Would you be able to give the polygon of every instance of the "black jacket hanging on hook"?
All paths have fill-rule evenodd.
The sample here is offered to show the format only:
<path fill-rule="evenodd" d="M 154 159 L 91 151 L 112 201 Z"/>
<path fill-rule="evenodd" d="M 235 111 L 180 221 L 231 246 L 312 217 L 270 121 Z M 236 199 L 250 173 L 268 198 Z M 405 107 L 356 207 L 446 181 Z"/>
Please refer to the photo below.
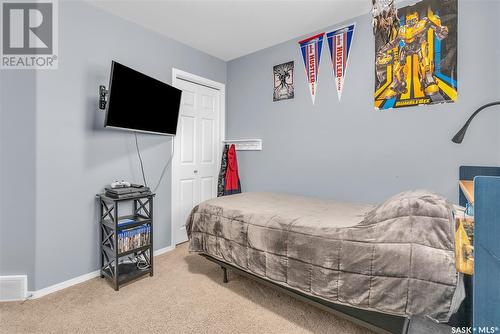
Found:
<path fill-rule="evenodd" d="M 225 185 L 225 178 L 227 169 L 229 145 L 225 145 L 222 156 L 221 167 L 220 172 L 218 178 L 218 190 L 217 197 L 223 196 L 224 195 Z"/>

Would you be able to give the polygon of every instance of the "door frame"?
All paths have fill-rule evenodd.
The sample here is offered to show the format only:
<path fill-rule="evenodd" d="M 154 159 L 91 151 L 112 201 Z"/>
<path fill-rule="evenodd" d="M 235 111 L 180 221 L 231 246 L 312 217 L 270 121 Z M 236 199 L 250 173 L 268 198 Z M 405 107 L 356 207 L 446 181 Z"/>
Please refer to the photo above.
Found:
<path fill-rule="evenodd" d="M 176 68 L 172 68 L 172 86 L 176 87 L 179 80 L 182 80 L 214 89 L 220 91 L 220 102 L 219 100 L 220 112 L 219 128 L 220 134 L 220 147 L 216 159 L 220 160 L 222 144 L 225 139 L 225 126 L 226 120 L 225 97 L 225 84 L 208 79 Z M 175 248 L 174 230 L 176 219 L 177 221 L 180 208 L 177 199 L 180 190 L 174 180 L 176 180 L 180 162 L 178 158 L 180 153 L 174 149 L 177 136 L 174 136 L 172 140 L 172 148 L 173 152 L 171 170 L 171 246 Z"/>

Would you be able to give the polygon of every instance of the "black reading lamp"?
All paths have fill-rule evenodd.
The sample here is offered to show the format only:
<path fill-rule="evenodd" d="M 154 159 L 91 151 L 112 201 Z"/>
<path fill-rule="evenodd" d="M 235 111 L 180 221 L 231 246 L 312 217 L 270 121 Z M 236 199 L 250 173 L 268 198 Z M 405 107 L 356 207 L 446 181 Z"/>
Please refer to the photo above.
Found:
<path fill-rule="evenodd" d="M 492 102 L 484 105 L 477 109 L 471 116 L 464 125 L 455 135 L 452 139 L 452 142 L 458 144 L 462 143 L 463 139 L 468 128 L 470 124 L 476 115 L 481 111 L 486 108 L 496 105 L 500 105 L 500 101 L 495 101 L 497 102 Z"/>

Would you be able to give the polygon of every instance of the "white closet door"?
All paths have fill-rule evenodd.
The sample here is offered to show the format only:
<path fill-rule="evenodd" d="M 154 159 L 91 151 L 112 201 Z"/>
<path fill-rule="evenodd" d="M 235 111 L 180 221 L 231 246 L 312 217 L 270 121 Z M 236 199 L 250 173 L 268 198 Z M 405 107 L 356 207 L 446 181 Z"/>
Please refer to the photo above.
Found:
<path fill-rule="evenodd" d="M 172 196 L 178 196 L 173 203 L 177 203 L 177 214 L 174 214 L 175 220 L 173 224 L 174 242 L 178 244 L 187 240 L 185 224 L 192 208 L 201 202 L 217 196 L 217 182 L 220 162 L 218 160 L 221 143 L 220 132 L 220 91 L 183 80 L 178 80 L 176 86 L 183 91 L 177 133 L 174 142 L 175 147 L 176 171 L 173 181 L 174 191 Z"/>

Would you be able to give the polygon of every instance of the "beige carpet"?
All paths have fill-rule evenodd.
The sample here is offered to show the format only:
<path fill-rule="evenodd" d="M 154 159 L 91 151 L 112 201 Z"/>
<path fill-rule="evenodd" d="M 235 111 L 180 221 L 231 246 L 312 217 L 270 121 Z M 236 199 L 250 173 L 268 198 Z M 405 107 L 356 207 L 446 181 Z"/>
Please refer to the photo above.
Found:
<path fill-rule="evenodd" d="M 339 333 L 371 333 L 354 324 L 248 279 L 229 272 L 229 284 L 222 284 L 222 271 L 219 266 L 196 255 L 189 255 L 185 244 L 178 246 L 175 250 L 155 258 L 155 277 L 146 276 L 121 288 L 119 292 L 115 292 L 104 279 L 97 278 L 38 299 L 22 302 L 0 303 L 0 333 Z"/>

